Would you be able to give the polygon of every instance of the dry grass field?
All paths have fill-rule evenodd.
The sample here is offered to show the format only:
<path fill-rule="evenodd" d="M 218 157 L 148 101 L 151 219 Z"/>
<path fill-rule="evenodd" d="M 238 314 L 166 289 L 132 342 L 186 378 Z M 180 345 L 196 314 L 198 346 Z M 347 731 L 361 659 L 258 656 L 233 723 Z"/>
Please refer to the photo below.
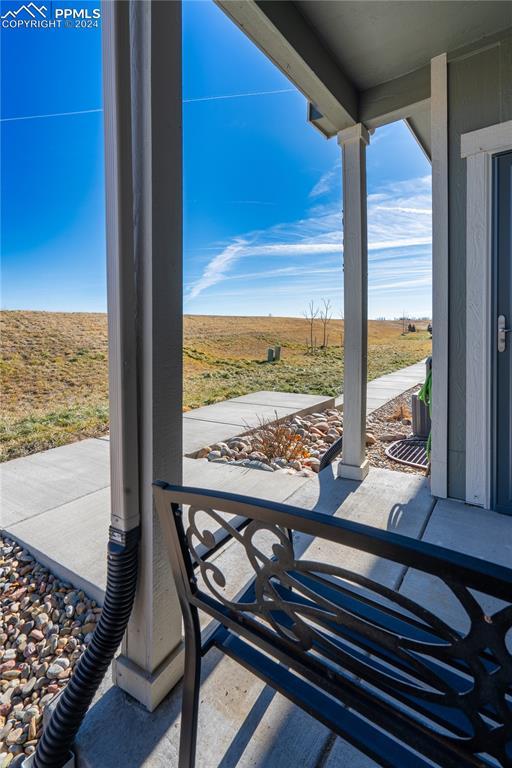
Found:
<path fill-rule="evenodd" d="M 107 323 L 105 314 L 82 313 L 9 312 L 1 312 L 0 384 L 1 388 L 0 460 L 6 460 L 70 442 L 84 437 L 100 435 L 108 430 Z M 188 409 L 262 389 L 335 395 L 343 391 L 342 321 L 331 321 L 329 328 L 329 348 L 312 355 L 306 353 L 307 324 L 304 318 L 186 316 L 184 339 L 184 408 Z M 369 378 L 374 378 L 418 361 L 430 353 L 430 338 L 423 325 L 417 324 L 418 332 L 402 336 L 402 323 L 389 321 L 370 321 L 369 326 Z M 283 357 L 279 363 L 265 363 L 267 347 L 281 344 Z M 319 322 L 316 335 L 320 344 L 321 330 Z"/>

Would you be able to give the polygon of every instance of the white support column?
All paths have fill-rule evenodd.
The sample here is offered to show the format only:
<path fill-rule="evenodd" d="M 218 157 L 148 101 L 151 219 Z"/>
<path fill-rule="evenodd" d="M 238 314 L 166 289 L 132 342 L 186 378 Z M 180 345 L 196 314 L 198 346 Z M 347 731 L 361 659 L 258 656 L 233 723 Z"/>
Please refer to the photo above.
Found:
<path fill-rule="evenodd" d="M 433 329 L 432 352 L 432 438 L 431 491 L 434 496 L 445 499 L 448 494 L 448 376 L 449 332 L 449 238 L 448 155 L 448 67 L 446 54 L 441 54 L 431 60 L 431 118 L 432 170 L 432 313 Z"/>
<path fill-rule="evenodd" d="M 369 464 L 365 456 L 366 420 L 367 353 L 367 307 L 368 285 L 366 168 L 366 147 L 369 142 L 369 133 L 362 124 L 357 124 L 338 133 L 338 142 L 342 150 L 343 188 L 344 295 L 344 387 L 343 420 L 344 424 L 342 460 L 339 465 L 339 477 L 361 480 L 368 474 Z"/>
<path fill-rule="evenodd" d="M 112 524 L 126 531 L 140 523 L 142 535 L 136 600 L 119 659 L 114 663 L 114 682 L 152 711 L 182 675 L 182 629 L 181 614 L 157 518 L 153 508 L 152 483 L 157 478 L 180 484 L 182 476 L 182 197 L 181 136 L 181 4 L 177 2 L 127 2 L 115 0 L 103 4 L 108 293 L 110 368 Z"/>

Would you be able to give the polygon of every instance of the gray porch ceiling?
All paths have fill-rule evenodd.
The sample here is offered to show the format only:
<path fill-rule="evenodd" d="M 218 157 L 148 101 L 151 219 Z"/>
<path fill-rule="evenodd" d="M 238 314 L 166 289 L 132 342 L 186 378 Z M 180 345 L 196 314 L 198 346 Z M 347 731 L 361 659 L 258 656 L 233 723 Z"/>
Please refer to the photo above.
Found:
<path fill-rule="evenodd" d="M 309 120 L 328 137 L 360 120 L 371 129 L 404 118 L 428 156 L 430 149 L 430 59 L 441 53 L 463 54 L 465 49 L 492 43 L 493 39 L 512 25 L 512 3 L 505 0 L 215 0 L 218 4 L 304 94 L 310 103 Z"/>
<path fill-rule="evenodd" d="M 438 54 L 451 51 L 493 34 L 512 23 L 512 6 L 508 2 L 488 0 L 411 0 L 298 0 L 295 4 L 307 22 L 358 90 L 364 90 L 399 77 L 422 67 Z"/>

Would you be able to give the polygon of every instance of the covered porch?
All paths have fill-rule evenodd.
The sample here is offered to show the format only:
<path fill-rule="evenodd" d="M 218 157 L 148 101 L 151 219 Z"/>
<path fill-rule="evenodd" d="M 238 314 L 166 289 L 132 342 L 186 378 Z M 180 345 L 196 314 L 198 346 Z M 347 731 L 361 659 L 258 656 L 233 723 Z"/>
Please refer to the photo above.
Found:
<path fill-rule="evenodd" d="M 181 31 L 179 3 L 110 3 L 105 6 L 104 42 L 109 298 L 112 526 L 123 534 L 140 524 L 142 539 L 139 589 L 122 652 L 113 669 L 117 684 L 152 711 L 181 677 L 182 667 L 181 619 L 153 508 L 151 482 L 160 478 L 179 485 L 182 481 L 182 314 Z M 310 118 L 327 136 L 336 135 L 342 157 L 343 185 L 344 361 L 344 429 L 342 458 L 335 466 L 339 480 L 361 482 L 367 477 L 369 465 L 365 457 L 367 370 L 368 273 L 366 151 L 373 129 L 393 120 L 406 117 L 427 154 L 431 152 L 441 172 L 446 139 L 445 55 L 429 60 L 414 77 L 407 76 L 387 87 L 358 89 L 333 62 L 318 40 L 310 47 L 310 29 L 293 3 L 263 4 L 244 2 L 220 4 L 287 74 L 310 101 Z M 433 427 L 432 493 L 446 497 L 446 330 L 443 319 L 444 243 L 442 235 L 443 199 L 446 177 L 434 172 L 435 219 L 434 234 L 435 392 L 436 406 Z M 377 77 L 376 72 L 360 80 L 364 84 Z M 430 106 L 434 131 L 431 141 Z M 431 83 L 436 95 L 431 103 Z M 484 26 L 483 17 L 474 24 Z"/>
<path fill-rule="evenodd" d="M 342 458 L 317 478 L 286 494 L 286 503 L 431 542 L 500 564 L 510 563 L 510 547 L 506 544 L 507 518 L 448 500 L 448 165 L 447 51 L 499 33 L 502 27 L 501 3 L 465 3 L 469 21 L 459 33 L 457 3 L 436 4 L 436 21 L 424 4 L 407 3 L 378 19 L 358 12 L 358 3 L 264 3 L 231 1 L 218 3 L 289 77 L 308 99 L 310 123 L 339 142 L 343 173 L 343 250 L 345 334 L 344 437 Z M 179 2 L 111 2 L 104 5 L 104 63 L 107 193 L 108 290 L 111 428 L 110 443 L 112 535 L 121 541 L 138 527 L 141 535 L 138 583 L 134 607 L 122 647 L 83 724 L 76 743 L 79 768 L 177 765 L 183 651 L 182 618 L 153 501 L 152 482 L 162 479 L 176 485 L 183 485 L 182 336 L 181 8 Z M 431 480 L 370 469 L 365 455 L 367 377 L 368 259 L 366 196 L 366 151 L 376 127 L 404 118 L 433 164 L 434 401 Z M 199 766 L 298 766 L 328 768 L 343 764 L 368 768 L 376 764 L 228 660 L 212 657 L 206 666 L 201 697 L 198 761 Z M 457 622 L 456 606 L 446 604 L 434 581 L 426 584 L 413 569 L 397 567 L 381 558 L 360 556 L 349 567 Z M 343 28 L 345 19 L 330 13 L 341 6 L 359 22 L 353 25 L 368 42 L 345 72 L 330 33 Z M 403 6 L 422 42 L 413 34 L 407 42 L 396 13 Z M 384 53 L 374 57 L 371 29 L 376 24 Z M 305 554 L 315 542 L 303 541 Z M 230 558 L 229 546 L 221 557 Z"/>
<path fill-rule="evenodd" d="M 111 433 L 112 525 L 124 533 L 140 524 L 142 537 L 139 589 L 122 652 L 114 666 L 114 682 L 152 711 L 180 679 L 182 668 L 181 619 L 153 508 L 151 481 L 161 478 L 178 485 L 183 480 L 181 456 L 182 318 L 181 28 L 180 3 L 110 3 L 105 6 L 104 50 L 107 187 L 109 326 L 111 350 Z M 343 159 L 343 244 L 345 335 L 344 444 L 333 487 L 341 490 L 343 481 L 361 482 L 368 474 L 365 447 L 367 355 L 366 343 L 368 275 L 365 154 L 374 128 L 404 118 L 433 164 L 434 399 L 431 492 L 439 499 L 447 496 L 448 365 L 447 230 L 448 165 L 447 51 L 498 33 L 504 24 L 501 3 L 465 4 L 469 23 L 459 32 L 458 11 L 452 3 L 436 5 L 437 23 L 432 23 L 433 8 L 408 4 L 409 21 L 422 30 L 420 48 L 399 31 L 398 7 L 387 8 L 377 23 L 385 54 L 374 56 L 365 43 L 356 60 L 354 50 L 371 36 L 365 34 L 375 22 L 365 9 L 358 15 L 357 4 L 220 2 L 221 7 L 292 80 L 310 101 L 309 120 L 328 136 L 336 136 Z M 340 28 L 346 14 L 357 13 L 357 39 L 343 41 L 353 53 L 347 72 L 322 42 L 331 30 Z"/>

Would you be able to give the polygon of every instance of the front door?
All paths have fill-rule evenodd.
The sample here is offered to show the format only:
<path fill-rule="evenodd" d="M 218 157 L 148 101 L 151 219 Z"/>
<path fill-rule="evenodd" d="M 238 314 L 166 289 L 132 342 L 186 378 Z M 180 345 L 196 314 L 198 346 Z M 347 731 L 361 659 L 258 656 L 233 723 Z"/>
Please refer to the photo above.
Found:
<path fill-rule="evenodd" d="M 497 510 L 512 515 L 512 267 L 512 151 L 495 157 L 493 161 L 494 215 L 493 239 L 495 282 L 495 353 L 494 357 L 495 389 L 495 447 L 494 472 L 495 482 L 494 505 Z"/>

